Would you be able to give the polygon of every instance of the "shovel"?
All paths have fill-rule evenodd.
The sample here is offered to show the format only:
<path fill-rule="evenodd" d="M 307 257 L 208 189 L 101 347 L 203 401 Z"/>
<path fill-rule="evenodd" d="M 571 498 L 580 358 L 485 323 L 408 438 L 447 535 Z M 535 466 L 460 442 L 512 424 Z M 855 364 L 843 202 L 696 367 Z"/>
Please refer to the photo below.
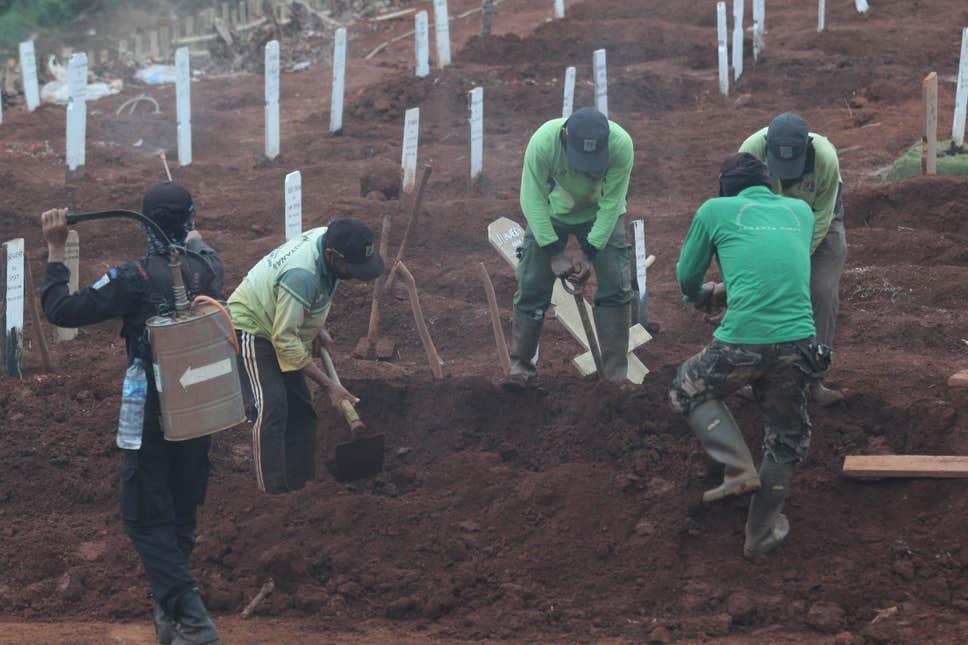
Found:
<path fill-rule="evenodd" d="M 340 401 L 340 410 L 349 426 L 351 439 L 347 442 L 339 443 L 335 446 L 334 457 L 329 466 L 335 478 L 341 481 L 347 481 L 365 478 L 379 473 L 383 470 L 384 448 L 384 434 L 366 434 L 366 428 L 351 402 L 345 399 Z M 321 354 L 329 377 L 341 384 L 328 350 L 322 349 Z"/>
<path fill-rule="evenodd" d="M 588 315 L 587 306 L 583 296 L 583 285 L 574 285 L 564 278 L 560 278 L 563 288 L 570 294 L 574 296 L 586 338 L 588 342 L 589 350 L 592 354 L 598 377 L 603 378 L 604 370 L 602 357 L 595 330 Z"/>

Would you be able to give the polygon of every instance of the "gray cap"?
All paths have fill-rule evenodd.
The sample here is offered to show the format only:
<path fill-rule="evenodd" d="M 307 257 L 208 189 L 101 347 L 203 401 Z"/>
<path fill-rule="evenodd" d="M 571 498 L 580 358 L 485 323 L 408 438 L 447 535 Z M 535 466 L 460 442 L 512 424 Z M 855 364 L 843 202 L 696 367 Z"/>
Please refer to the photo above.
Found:
<path fill-rule="evenodd" d="M 581 108 L 573 113 L 564 124 L 567 135 L 566 155 L 572 169 L 577 172 L 598 175 L 603 175 L 608 167 L 609 156 L 608 152 L 609 124 L 607 117 L 594 108 Z"/>
<path fill-rule="evenodd" d="M 775 117 L 768 128 L 766 139 L 767 155 L 767 166 L 771 177 L 787 180 L 797 179 L 803 175 L 806 163 L 806 156 L 809 137 L 809 129 L 806 122 L 797 114 L 790 112 L 786 112 Z"/>

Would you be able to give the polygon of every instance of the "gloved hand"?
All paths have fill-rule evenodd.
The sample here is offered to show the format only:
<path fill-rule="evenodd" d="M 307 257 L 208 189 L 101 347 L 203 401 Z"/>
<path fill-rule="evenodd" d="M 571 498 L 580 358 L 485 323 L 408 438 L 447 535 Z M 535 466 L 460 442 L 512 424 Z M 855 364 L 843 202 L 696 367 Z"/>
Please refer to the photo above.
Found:
<path fill-rule="evenodd" d="M 586 241 L 580 243 L 580 247 L 585 256 L 590 263 L 594 261 L 597 254 L 599 250 L 589 243 Z"/>
<path fill-rule="evenodd" d="M 550 262 L 551 268 L 556 277 L 566 279 L 575 284 L 580 285 L 585 283 L 591 275 L 591 268 L 584 263 L 578 262 L 563 252 L 552 256 Z"/>
<path fill-rule="evenodd" d="M 698 310 L 708 315 L 712 315 L 719 309 L 725 307 L 727 302 L 725 287 L 723 283 L 706 282 L 702 286 L 699 296 L 693 306 Z"/>

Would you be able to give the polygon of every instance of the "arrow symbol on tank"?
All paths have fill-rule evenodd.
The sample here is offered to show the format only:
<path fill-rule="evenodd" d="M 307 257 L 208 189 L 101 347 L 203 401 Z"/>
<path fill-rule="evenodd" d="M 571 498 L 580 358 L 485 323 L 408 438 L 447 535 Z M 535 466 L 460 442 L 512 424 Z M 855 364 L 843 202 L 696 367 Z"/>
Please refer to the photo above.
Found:
<path fill-rule="evenodd" d="M 226 375 L 231 373 L 232 369 L 231 360 L 227 358 L 217 362 L 197 368 L 189 366 L 179 379 L 179 382 L 183 389 Z"/>

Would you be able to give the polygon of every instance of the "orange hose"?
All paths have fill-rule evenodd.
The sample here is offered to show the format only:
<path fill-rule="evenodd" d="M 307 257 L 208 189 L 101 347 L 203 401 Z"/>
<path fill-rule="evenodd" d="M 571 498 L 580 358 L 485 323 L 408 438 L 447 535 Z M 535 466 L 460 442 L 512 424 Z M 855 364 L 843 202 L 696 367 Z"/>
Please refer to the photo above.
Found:
<path fill-rule="evenodd" d="M 192 303 L 193 309 L 199 301 L 207 303 L 217 308 L 226 320 L 230 331 L 230 337 L 237 354 L 240 354 L 240 347 L 235 327 L 234 327 L 230 313 L 225 306 L 215 299 L 204 295 L 200 295 L 195 297 Z"/>

